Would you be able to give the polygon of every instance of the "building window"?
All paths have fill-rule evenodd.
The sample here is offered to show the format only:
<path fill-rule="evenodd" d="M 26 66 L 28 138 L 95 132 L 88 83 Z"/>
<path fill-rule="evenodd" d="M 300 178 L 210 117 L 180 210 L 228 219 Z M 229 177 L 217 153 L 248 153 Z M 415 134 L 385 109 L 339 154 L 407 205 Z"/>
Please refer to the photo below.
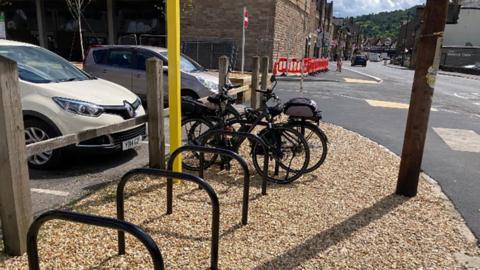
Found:
<path fill-rule="evenodd" d="M 39 45 L 38 44 L 38 33 L 36 12 L 34 0 L 21 0 L 19 1 L 10 1 L 2 6 L 0 7 L 0 11 L 3 11 L 5 15 L 5 24 L 7 39 L 25 42 Z"/>
<path fill-rule="evenodd" d="M 45 15 L 47 38 L 47 48 L 54 51 L 66 59 L 77 61 L 81 61 L 81 50 L 78 27 L 78 23 L 71 14 L 65 0 L 49 0 L 44 2 Z M 84 9 L 82 22 L 82 29 L 84 48 L 86 50 L 91 46 L 97 44 L 107 44 L 107 27 L 106 0 L 96 0 L 89 3 Z"/>
<path fill-rule="evenodd" d="M 138 42 L 142 39 L 141 35 L 166 35 L 165 24 L 165 5 L 163 0 L 144 0 L 132 1 L 120 0 L 115 3 L 115 15 L 116 20 L 115 24 L 118 37 L 127 36 L 132 34 L 137 35 Z M 147 37 L 146 43 L 152 43 L 152 37 Z M 162 43 L 164 39 L 159 39 L 158 42 Z M 165 44 L 151 44 L 160 46 Z"/>

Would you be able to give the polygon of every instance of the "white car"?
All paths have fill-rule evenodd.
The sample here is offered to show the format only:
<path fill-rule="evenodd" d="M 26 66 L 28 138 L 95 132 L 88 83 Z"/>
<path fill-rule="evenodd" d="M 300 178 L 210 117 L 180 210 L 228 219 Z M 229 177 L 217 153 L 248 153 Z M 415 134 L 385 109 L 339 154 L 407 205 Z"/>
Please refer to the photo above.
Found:
<path fill-rule="evenodd" d="M 0 55 L 7 57 L 17 62 L 19 75 L 19 82 L 25 127 L 25 138 L 27 144 L 41 141 L 51 138 L 118 123 L 145 114 L 144 109 L 138 96 L 125 88 L 114 83 L 93 77 L 59 56 L 43 48 L 29 44 L 4 40 L 0 40 Z M 139 144 L 146 133 L 145 125 L 141 125 L 128 130 L 106 136 L 99 137 L 82 143 L 76 146 L 83 148 L 99 148 L 113 150 L 125 150 Z M 34 168 L 41 169 L 53 168 L 61 164 L 65 149 L 52 151 L 29 157 L 29 165 Z"/>

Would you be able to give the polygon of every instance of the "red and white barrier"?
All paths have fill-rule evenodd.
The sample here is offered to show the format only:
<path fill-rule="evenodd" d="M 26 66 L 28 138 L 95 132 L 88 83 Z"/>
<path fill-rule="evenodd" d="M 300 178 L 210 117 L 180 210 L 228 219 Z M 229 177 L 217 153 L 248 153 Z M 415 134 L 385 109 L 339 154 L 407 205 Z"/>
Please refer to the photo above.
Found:
<path fill-rule="evenodd" d="M 292 73 L 297 73 L 312 74 L 320 72 L 324 72 L 328 71 L 329 62 L 327 58 L 308 58 L 298 59 L 294 58 L 292 59 L 284 58 L 280 58 L 275 62 L 273 70 L 274 75 Z M 303 61 L 303 67 L 302 64 L 302 59 Z"/>

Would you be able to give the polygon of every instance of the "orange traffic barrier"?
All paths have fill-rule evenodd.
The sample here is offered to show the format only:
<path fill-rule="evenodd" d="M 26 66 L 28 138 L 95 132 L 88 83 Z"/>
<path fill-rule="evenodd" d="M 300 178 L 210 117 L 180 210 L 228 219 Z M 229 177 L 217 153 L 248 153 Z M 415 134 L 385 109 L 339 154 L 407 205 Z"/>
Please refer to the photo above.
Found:
<path fill-rule="evenodd" d="M 291 59 L 281 57 L 277 60 L 274 65 L 273 71 L 274 75 L 290 73 L 297 73 L 312 74 L 320 72 L 324 72 L 328 71 L 329 62 L 327 58 L 304 58 L 299 60 L 295 58 Z"/>

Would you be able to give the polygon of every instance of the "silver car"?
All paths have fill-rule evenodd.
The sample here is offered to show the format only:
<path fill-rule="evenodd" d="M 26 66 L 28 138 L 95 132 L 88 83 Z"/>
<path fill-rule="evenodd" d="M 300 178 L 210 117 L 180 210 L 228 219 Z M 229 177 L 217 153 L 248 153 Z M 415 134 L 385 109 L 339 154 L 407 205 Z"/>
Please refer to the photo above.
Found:
<path fill-rule="evenodd" d="M 147 93 L 146 78 L 146 60 L 153 57 L 161 59 L 164 64 L 164 86 L 165 96 L 168 96 L 168 56 L 167 49 L 158 47 L 144 46 L 103 45 L 91 47 L 84 62 L 84 70 L 94 76 L 117 83 L 127 88 L 144 99 Z M 205 97 L 218 92 L 218 77 L 206 72 L 206 70 L 193 60 L 186 56 L 181 54 L 181 78 L 182 96 L 188 96 L 196 99 Z"/>

